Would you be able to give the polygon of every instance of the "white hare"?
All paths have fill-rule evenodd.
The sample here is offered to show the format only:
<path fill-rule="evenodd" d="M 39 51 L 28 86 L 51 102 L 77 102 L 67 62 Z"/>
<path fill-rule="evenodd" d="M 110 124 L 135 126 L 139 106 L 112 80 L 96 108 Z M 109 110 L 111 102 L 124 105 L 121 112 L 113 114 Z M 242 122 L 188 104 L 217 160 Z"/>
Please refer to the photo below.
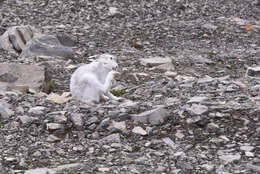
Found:
<path fill-rule="evenodd" d="M 112 80 L 114 79 L 114 75 L 118 73 L 114 70 L 118 67 L 115 56 L 108 54 L 103 54 L 99 56 L 97 60 L 93 61 L 92 63 L 81 66 L 72 74 L 70 82 L 70 91 L 73 97 L 83 102 L 99 102 L 101 98 L 102 99 L 107 100 L 110 99 L 117 100 L 121 99 L 113 95 L 110 91 L 112 84 Z"/>

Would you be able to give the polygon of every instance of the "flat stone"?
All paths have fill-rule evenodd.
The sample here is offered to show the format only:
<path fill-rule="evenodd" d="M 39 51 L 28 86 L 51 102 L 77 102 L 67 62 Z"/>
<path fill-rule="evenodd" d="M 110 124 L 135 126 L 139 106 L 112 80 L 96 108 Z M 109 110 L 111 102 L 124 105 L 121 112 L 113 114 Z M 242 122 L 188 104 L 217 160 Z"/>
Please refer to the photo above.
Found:
<path fill-rule="evenodd" d="M 59 130 L 63 130 L 64 129 L 64 125 L 63 124 L 55 123 L 47 123 L 46 125 L 46 129 L 50 131 Z"/>
<path fill-rule="evenodd" d="M 47 168 L 39 168 L 37 169 L 33 169 L 25 171 L 25 174 L 53 174 L 56 172 L 52 170 Z"/>
<path fill-rule="evenodd" d="M 173 149 L 175 150 L 177 147 L 177 145 L 168 137 L 162 139 L 164 143 L 165 143 Z"/>
<path fill-rule="evenodd" d="M 168 116 L 167 110 L 165 109 L 164 108 L 164 107 L 160 105 L 161 106 L 156 106 L 158 107 L 152 110 L 146 111 L 142 113 L 133 115 L 131 116 L 134 121 L 144 123 L 149 123 L 153 125 L 157 125 L 163 123 L 164 121 Z"/>
<path fill-rule="evenodd" d="M 148 67 L 158 66 L 164 64 L 172 63 L 171 62 L 171 58 L 153 57 L 155 58 L 144 58 L 140 59 L 140 64 L 144 66 L 150 66 Z"/>
<path fill-rule="evenodd" d="M 28 112 L 29 113 L 35 115 L 40 115 L 44 114 L 44 110 L 45 112 L 46 108 L 42 106 L 35 106 L 37 107 L 30 108 Z"/>
<path fill-rule="evenodd" d="M 8 85 L 7 87 L 7 91 L 18 91 L 24 93 L 28 93 L 29 91 L 29 86 L 27 85 Z"/>
<path fill-rule="evenodd" d="M 248 152 L 253 150 L 255 148 L 253 146 L 243 145 L 245 146 L 240 146 L 240 149 L 243 151 L 248 151 Z"/>
<path fill-rule="evenodd" d="M 254 171 L 258 173 L 260 172 L 260 166 L 251 164 L 246 164 L 245 166 L 246 168 Z"/>
<path fill-rule="evenodd" d="M 9 86 L 17 86 L 21 85 L 24 86 L 28 86 L 33 89 L 37 91 L 44 90 L 42 91 L 47 91 L 49 87 L 49 85 L 51 78 L 47 73 L 44 67 L 42 67 L 34 65 L 29 65 L 15 64 L 1 63 L 0 66 L 0 91 L 7 91 Z"/>
<path fill-rule="evenodd" d="M 68 120 L 66 116 L 65 117 L 66 111 L 56 111 L 54 112 L 48 113 L 47 115 L 50 120 L 56 123 L 60 123 L 61 124 L 67 123 L 67 119 Z"/>
<path fill-rule="evenodd" d="M 54 135 L 49 135 L 46 140 L 47 142 L 51 142 L 51 143 L 60 141 L 61 139 Z"/>
<path fill-rule="evenodd" d="M 118 133 L 114 133 L 116 134 L 112 134 L 108 136 L 101 139 L 102 142 L 105 143 L 120 143 L 121 141 L 120 134 Z"/>
<path fill-rule="evenodd" d="M 108 129 L 111 130 L 119 130 L 123 132 L 127 131 L 126 130 L 126 125 L 125 121 L 120 122 L 112 121 Z"/>
<path fill-rule="evenodd" d="M 224 161 L 225 164 L 227 164 L 234 161 L 239 160 L 241 159 L 241 155 L 239 154 L 233 154 L 235 155 L 231 154 L 227 154 L 223 155 L 220 155 L 219 158 Z"/>
<path fill-rule="evenodd" d="M 73 39 L 72 40 L 70 36 L 64 33 L 57 33 L 56 36 L 59 41 L 60 41 L 61 45 L 68 47 L 72 47 L 76 46 L 76 44 L 74 40 Z"/>
<path fill-rule="evenodd" d="M 148 134 L 147 133 L 142 127 L 136 126 L 138 127 L 134 127 L 132 130 L 132 132 L 136 134 L 143 135 L 143 136 Z"/>
<path fill-rule="evenodd" d="M 26 45 L 26 48 L 22 50 L 21 56 L 26 58 L 38 56 L 43 57 L 58 57 L 67 58 L 72 57 L 73 53 L 72 49 L 68 47 L 62 45 L 59 40 L 56 36 L 48 35 L 42 35 L 44 34 L 33 37 Z"/>
<path fill-rule="evenodd" d="M 195 97 L 191 97 L 189 101 L 187 101 L 188 105 L 190 103 L 200 103 L 208 99 L 208 97 L 202 96 L 193 96 Z"/>

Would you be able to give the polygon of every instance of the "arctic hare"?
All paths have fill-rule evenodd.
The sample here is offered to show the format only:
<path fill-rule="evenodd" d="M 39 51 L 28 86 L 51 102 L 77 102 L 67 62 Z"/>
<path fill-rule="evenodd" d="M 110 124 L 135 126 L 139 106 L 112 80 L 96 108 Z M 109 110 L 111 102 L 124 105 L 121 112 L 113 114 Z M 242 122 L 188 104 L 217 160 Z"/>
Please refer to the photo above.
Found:
<path fill-rule="evenodd" d="M 93 61 L 92 63 L 81 66 L 72 74 L 70 82 L 70 90 L 73 97 L 83 102 L 99 102 L 101 98 L 105 100 L 111 99 L 115 100 L 119 100 L 119 98 L 113 95 L 110 91 L 112 84 L 112 80 L 114 79 L 114 75 L 118 73 L 114 70 L 118 67 L 115 56 L 108 54 L 103 54 L 99 56 L 97 60 Z"/>

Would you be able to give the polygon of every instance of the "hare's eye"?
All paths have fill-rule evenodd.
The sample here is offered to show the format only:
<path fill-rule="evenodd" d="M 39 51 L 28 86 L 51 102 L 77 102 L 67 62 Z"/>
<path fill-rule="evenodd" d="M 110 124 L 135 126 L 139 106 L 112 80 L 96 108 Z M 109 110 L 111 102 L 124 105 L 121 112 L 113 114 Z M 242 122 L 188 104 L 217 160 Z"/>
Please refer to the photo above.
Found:
<path fill-rule="evenodd" d="M 111 60 L 114 58 L 110 57 Z"/>

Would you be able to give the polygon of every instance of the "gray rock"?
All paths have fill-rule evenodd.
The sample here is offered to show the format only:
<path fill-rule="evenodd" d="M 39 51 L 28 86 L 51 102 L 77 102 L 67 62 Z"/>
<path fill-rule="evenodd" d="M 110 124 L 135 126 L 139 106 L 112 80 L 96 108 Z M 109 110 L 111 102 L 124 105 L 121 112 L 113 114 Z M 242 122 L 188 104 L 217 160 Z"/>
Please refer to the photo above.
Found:
<path fill-rule="evenodd" d="M 49 135 L 46 140 L 47 142 L 51 142 L 51 143 L 60 141 L 62 139 L 54 135 Z"/>
<path fill-rule="evenodd" d="M 260 166 L 251 164 L 246 164 L 245 167 L 258 173 L 260 173 Z"/>
<path fill-rule="evenodd" d="M 178 167 L 184 170 L 193 170 L 193 166 L 189 163 L 184 161 L 178 160 L 176 164 Z"/>
<path fill-rule="evenodd" d="M 56 36 L 48 35 L 41 35 L 34 37 L 27 43 L 26 48 L 22 51 L 21 56 L 24 57 L 33 57 L 37 56 L 48 57 L 58 57 L 67 58 L 72 57 L 73 52 L 71 48 L 67 47 L 62 45 L 59 40 Z"/>
<path fill-rule="evenodd" d="M 55 123 L 47 123 L 46 125 L 46 129 L 50 131 L 59 130 L 64 130 L 64 125 L 63 124 Z"/>
<path fill-rule="evenodd" d="M 133 133 L 141 135 L 147 135 L 147 133 L 142 127 L 138 126 L 136 128 L 135 126 L 132 130 Z"/>
<path fill-rule="evenodd" d="M 170 64 L 171 62 L 171 58 L 153 57 L 155 58 L 144 58 L 140 59 L 140 64 L 144 66 L 149 66 L 149 67 L 162 65 L 163 64 Z"/>
<path fill-rule="evenodd" d="M 190 99 L 190 100 L 186 102 L 189 103 L 200 103 L 208 99 L 208 97 L 202 96 L 195 96 L 191 98 Z"/>
<path fill-rule="evenodd" d="M 45 107 L 41 106 L 35 106 L 37 107 L 30 108 L 28 112 L 29 113 L 35 115 L 42 115 L 46 109 Z"/>
<path fill-rule="evenodd" d="M 212 123 L 207 124 L 207 128 L 209 132 L 217 132 L 219 130 L 219 126 L 216 124 L 212 122 Z"/>
<path fill-rule="evenodd" d="M 77 114 L 72 114 L 70 118 L 74 126 L 77 130 L 82 130 L 84 126 L 84 122 L 81 114 L 75 113 Z"/>
<path fill-rule="evenodd" d="M 177 147 L 177 145 L 168 137 L 162 139 L 164 143 L 165 143 L 171 147 L 171 148 L 175 150 Z"/>
<path fill-rule="evenodd" d="M 52 112 L 47 114 L 47 116 L 50 120 L 52 122 L 58 123 L 62 124 L 67 123 L 67 117 L 65 116 L 66 112 L 67 111 L 55 111 L 57 112 Z"/>
<path fill-rule="evenodd" d="M 1 100 L 0 98 L 0 118 L 4 119 L 8 119 L 10 116 L 14 115 L 14 111 L 12 109 L 12 105 L 11 105 L 4 100 Z"/>
<path fill-rule="evenodd" d="M 192 105 L 191 107 L 187 107 L 186 110 L 192 115 L 200 115 L 204 114 L 208 112 L 208 107 L 204 105 L 196 104 L 192 104 Z"/>
<path fill-rule="evenodd" d="M 120 134 L 118 133 L 114 133 L 116 134 L 112 134 L 108 136 L 101 139 L 101 142 L 106 143 L 120 143 L 121 141 Z"/>
<path fill-rule="evenodd" d="M 260 78 L 260 66 L 255 66 L 257 67 L 248 67 L 247 70 L 246 75 L 247 77 Z"/>
<path fill-rule="evenodd" d="M 31 117 L 25 115 L 23 116 L 18 116 L 18 118 L 22 124 L 26 126 L 32 124 L 35 120 L 36 122 L 37 118 Z"/>
<path fill-rule="evenodd" d="M 21 51 L 25 49 L 27 43 L 35 36 L 41 33 L 34 28 L 30 26 L 15 26 L 10 28 L 1 36 L 0 37 L 0 48 L 12 52 L 16 52 L 20 53 Z"/>
<path fill-rule="evenodd" d="M 227 164 L 236 160 L 240 160 L 241 159 L 241 155 L 239 154 L 233 154 L 235 155 L 231 154 L 223 154 L 225 155 L 220 155 L 219 158 L 220 159 L 224 161 L 224 164 Z"/>
<path fill-rule="evenodd" d="M 5 91 L 7 90 L 9 85 L 26 85 L 35 90 L 38 91 L 42 90 L 43 91 L 48 91 L 51 78 L 47 71 L 46 71 L 44 67 L 42 67 L 34 65 L 11 64 L 5 63 L 1 63 L 0 66 L 0 91 Z"/>
<path fill-rule="evenodd" d="M 35 173 L 40 174 L 53 174 L 56 172 L 52 170 L 47 168 L 39 168 L 37 169 L 33 169 L 25 171 L 25 174 L 37 174 Z"/>
<path fill-rule="evenodd" d="M 144 123 L 149 123 L 153 125 L 157 125 L 163 123 L 168 116 L 167 110 L 165 109 L 164 108 L 164 107 L 160 105 L 161 106 L 156 106 L 158 107 L 152 110 L 146 111 L 142 113 L 133 115 L 131 117 L 134 121 Z"/>
<path fill-rule="evenodd" d="M 57 33 L 56 36 L 59 41 L 60 41 L 61 45 L 68 47 L 72 47 L 76 46 L 76 44 L 74 40 L 70 38 L 67 34 L 61 33 Z"/>
<path fill-rule="evenodd" d="M 107 128 L 112 131 L 115 130 L 120 130 L 122 132 L 126 132 L 126 125 L 125 121 L 120 122 L 112 121 L 109 127 Z"/>
<path fill-rule="evenodd" d="M 216 80 L 215 78 L 207 77 L 203 78 L 199 78 L 197 81 L 198 84 L 205 84 L 210 83 Z"/>

